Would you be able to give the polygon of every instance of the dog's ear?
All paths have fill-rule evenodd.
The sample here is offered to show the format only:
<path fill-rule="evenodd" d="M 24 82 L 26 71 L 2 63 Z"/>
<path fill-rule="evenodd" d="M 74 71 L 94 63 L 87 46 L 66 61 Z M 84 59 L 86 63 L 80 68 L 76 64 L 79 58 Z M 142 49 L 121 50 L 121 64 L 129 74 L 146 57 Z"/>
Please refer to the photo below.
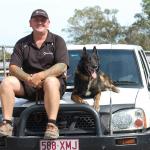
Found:
<path fill-rule="evenodd" d="M 86 52 L 86 47 L 83 47 L 83 52 Z"/>
<path fill-rule="evenodd" d="M 93 53 L 97 54 L 97 50 L 95 45 L 93 48 Z"/>
<path fill-rule="evenodd" d="M 83 53 L 81 54 L 86 55 L 86 47 L 83 47 Z"/>

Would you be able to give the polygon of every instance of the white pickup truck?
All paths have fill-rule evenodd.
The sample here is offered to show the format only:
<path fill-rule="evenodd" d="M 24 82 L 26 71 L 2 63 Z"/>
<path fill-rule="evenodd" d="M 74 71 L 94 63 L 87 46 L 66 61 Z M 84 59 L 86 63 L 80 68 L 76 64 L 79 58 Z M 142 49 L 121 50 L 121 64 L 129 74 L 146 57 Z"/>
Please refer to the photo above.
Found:
<path fill-rule="evenodd" d="M 100 57 L 100 69 L 104 72 L 110 76 L 114 83 L 119 88 L 120 92 L 116 93 L 109 91 L 102 92 L 101 101 L 101 112 L 106 110 L 107 105 L 109 109 L 113 109 L 109 111 L 112 112 L 111 122 L 112 132 L 123 131 L 133 132 L 139 130 L 148 129 L 150 126 L 150 70 L 149 65 L 142 47 L 134 45 L 127 45 L 119 44 L 115 45 L 111 44 L 103 44 L 99 45 L 84 45 L 86 48 L 91 50 L 93 46 L 94 46 L 98 49 L 98 53 Z M 70 69 L 69 74 L 68 72 L 69 77 L 72 76 L 69 80 L 70 82 L 73 81 L 73 70 L 80 57 L 81 52 L 83 45 L 78 45 L 74 46 L 71 46 L 67 48 L 73 51 L 70 54 L 71 61 L 73 64 Z M 88 99 L 87 102 L 92 105 L 94 99 Z M 71 99 L 65 99 L 66 101 Z"/>
<path fill-rule="evenodd" d="M 46 116 L 44 108 L 42 104 L 31 104 L 25 100 L 21 102 L 21 99 L 16 99 L 16 106 L 14 110 L 14 134 L 12 137 L 0 138 L 0 149 L 3 150 L 76 150 L 150 150 L 150 77 L 150 69 L 144 52 L 142 47 L 134 45 L 116 44 L 101 44 L 99 45 L 93 44 L 91 45 L 68 45 L 70 63 L 70 67 L 67 74 L 68 78 L 67 83 L 67 89 L 60 103 L 60 109 L 57 122 L 60 132 L 60 137 L 56 140 L 44 140 L 43 135 L 46 124 Z M 97 113 L 91 106 L 93 105 L 93 99 L 87 98 L 86 100 L 90 105 L 81 104 L 83 105 L 75 104 L 70 98 L 73 87 L 74 79 L 74 71 L 82 53 L 82 50 L 84 46 L 90 51 L 96 45 L 100 59 L 100 69 L 111 77 L 114 83 L 118 88 L 120 92 L 116 93 L 109 91 L 102 92 L 100 107 L 100 112 Z"/>

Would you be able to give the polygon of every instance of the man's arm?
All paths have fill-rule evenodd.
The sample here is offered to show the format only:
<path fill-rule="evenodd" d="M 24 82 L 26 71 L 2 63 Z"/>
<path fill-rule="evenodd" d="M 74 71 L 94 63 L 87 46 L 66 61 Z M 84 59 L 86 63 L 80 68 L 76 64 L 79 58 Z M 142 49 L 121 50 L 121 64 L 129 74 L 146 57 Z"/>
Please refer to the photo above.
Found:
<path fill-rule="evenodd" d="M 67 71 L 67 65 L 63 63 L 58 63 L 54 65 L 48 69 L 43 72 L 44 74 L 44 78 L 48 77 L 49 76 L 53 76 L 57 77 L 61 75 L 65 72 Z"/>
<path fill-rule="evenodd" d="M 31 75 L 27 73 L 26 73 L 19 67 L 15 65 L 11 65 L 10 64 L 9 69 L 10 74 L 18 78 L 19 80 L 29 82 L 31 79 Z"/>
<path fill-rule="evenodd" d="M 19 67 L 15 65 L 10 65 L 9 69 L 11 74 L 12 75 L 16 76 L 19 79 L 26 82 L 30 85 L 34 87 L 36 87 L 40 85 L 41 85 L 42 81 L 47 77 L 49 76 L 53 76 L 57 77 L 61 75 L 67 71 L 67 65 L 63 63 L 58 63 L 54 65 L 48 69 L 44 71 L 42 71 L 38 73 L 33 74 L 31 75 L 26 73 Z"/>
<path fill-rule="evenodd" d="M 57 77 L 61 75 L 67 71 L 67 65 L 63 63 L 58 63 L 54 65 L 48 69 L 45 70 L 38 73 L 33 74 L 32 77 L 33 81 L 37 82 L 35 81 L 40 80 L 41 80 L 41 81 L 48 77 L 49 76 L 53 76 Z"/>

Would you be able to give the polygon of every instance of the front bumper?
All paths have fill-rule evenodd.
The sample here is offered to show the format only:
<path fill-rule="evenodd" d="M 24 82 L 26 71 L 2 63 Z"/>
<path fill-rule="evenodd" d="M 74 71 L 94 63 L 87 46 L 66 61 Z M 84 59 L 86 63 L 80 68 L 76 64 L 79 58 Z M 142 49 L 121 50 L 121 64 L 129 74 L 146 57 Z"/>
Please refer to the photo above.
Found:
<path fill-rule="evenodd" d="M 61 137 L 58 139 L 79 139 L 79 150 L 150 150 L 150 133 L 143 133 L 141 134 L 130 134 L 122 135 L 104 136 L 100 137 L 96 136 L 76 137 Z M 22 137 L 18 137 L 12 136 L 13 137 L 0 138 L 0 150 L 40 150 L 40 140 L 43 138 L 41 137 L 30 137 L 26 136 Z M 125 141 L 125 139 L 134 139 L 136 143 L 132 144 L 133 143 L 127 144 L 122 144 L 118 141 Z M 74 150 L 72 149 L 66 149 L 69 150 Z"/>

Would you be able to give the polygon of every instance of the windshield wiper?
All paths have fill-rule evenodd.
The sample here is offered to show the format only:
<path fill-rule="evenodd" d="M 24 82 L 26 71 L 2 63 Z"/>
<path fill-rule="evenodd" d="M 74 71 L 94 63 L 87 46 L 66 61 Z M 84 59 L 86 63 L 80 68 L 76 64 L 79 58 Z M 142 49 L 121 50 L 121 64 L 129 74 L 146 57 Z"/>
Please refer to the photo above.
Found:
<path fill-rule="evenodd" d="M 132 81 L 126 81 L 122 80 L 124 81 L 120 80 L 117 80 L 112 82 L 116 85 L 134 85 L 132 84 L 136 85 L 139 83 Z"/>

